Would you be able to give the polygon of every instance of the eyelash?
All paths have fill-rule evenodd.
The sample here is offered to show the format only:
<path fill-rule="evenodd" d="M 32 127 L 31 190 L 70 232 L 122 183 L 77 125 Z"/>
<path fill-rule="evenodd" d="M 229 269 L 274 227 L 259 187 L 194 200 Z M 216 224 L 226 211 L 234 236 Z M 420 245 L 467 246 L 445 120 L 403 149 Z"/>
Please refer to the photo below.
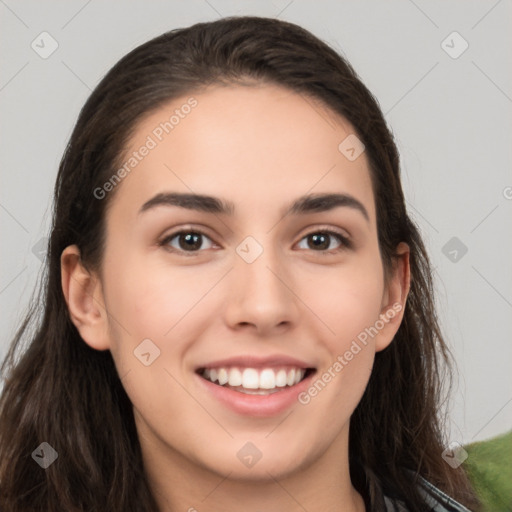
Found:
<path fill-rule="evenodd" d="M 324 229 L 320 228 L 316 230 L 306 234 L 300 239 L 300 241 L 312 235 L 319 234 L 327 235 L 336 237 L 340 243 L 340 247 L 330 251 L 325 250 L 313 251 L 322 254 L 327 255 L 336 253 L 353 248 L 353 244 L 347 237 L 336 231 L 329 229 Z M 157 244 L 162 247 L 171 252 L 182 254 L 188 257 L 194 256 L 203 250 L 185 251 L 169 247 L 168 243 L 179 235 L 186 234 L 198 234 L 211 240 L 211 238 L 205 233 L 199 229 L 182 229 L 167 236 Z"/>

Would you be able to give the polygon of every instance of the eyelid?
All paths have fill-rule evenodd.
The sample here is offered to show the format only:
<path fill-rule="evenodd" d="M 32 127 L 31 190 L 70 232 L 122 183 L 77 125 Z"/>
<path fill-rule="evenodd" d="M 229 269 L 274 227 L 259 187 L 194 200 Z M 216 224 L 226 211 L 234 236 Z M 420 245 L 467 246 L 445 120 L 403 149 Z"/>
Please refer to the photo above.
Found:
<path fill-rule="evenodd" d="M 187 256 L 193 256 L 203 252 L 203 250 L 197 251 L 186 251 L 173 248 L 169 247 L 168 243 L 177 236 L 181 234 L 194 233 L 199 234 L 204 237 L 210 239 L 213 245 L 218 245 L 202 228 L 198 228 L 191 226 L 184 226 L 164 236 L 159 242 L 158 240 L 158 245 L 169 251 L 169 252 L 176 253 Z"/>
<path fill-rule="evenodd" d="M 326 225 L 324 226 L 315 226 L 303 234 L 300 239 L 299 242 L 303 240 L 306 237 L 318 233 L 322 233 L 335 236 L 339 238 L 341 244 L 340 248 L 328 251 L 327 250 L 321 251 L 312 251 L 327 255 L 332 254 L 336 254 L 344 250 L 353 249 L 354 245 L 352 238 L 346 231 L 342 232 L 339 228 L 334 228 L 330 226 Z"/>
<path fill-rule="evenodd" d="M 308 226 L 307 231 L 303 234 L 301 240 L 305 236 L 319 232 L 326 233 L 335 234 L 346 240 L 351 240 L 351 236 L 346 230 L 328 225 L 313 225 L 312 227 Z"/>
<path fill-rule="evenodd" d="M 297 243 L 301 241 L 305 238 L 314 234 L 321 233 L 337 236 L 340 242 L 340 247 L 333 250 L 312 251 L 321 254 L 331 254 L 336 253 L 353 248 L 353 243 L 350 235 L 330 226 L 315 226 L 310 229 L 301 235 Z M 158 243 L 159 246 L 162 246 L 171 252 L 182 254 L 186 256 L 192 256 L 203 252 L 203 250 L 193 251 L 186 251 L 168 247 L 168 242 L 180 234 L 195 233 L 209 239 L 214 245 L 219 245 L 201 228 L 197 228 L 193 226 L 184 226 L 163 237 Z"/>

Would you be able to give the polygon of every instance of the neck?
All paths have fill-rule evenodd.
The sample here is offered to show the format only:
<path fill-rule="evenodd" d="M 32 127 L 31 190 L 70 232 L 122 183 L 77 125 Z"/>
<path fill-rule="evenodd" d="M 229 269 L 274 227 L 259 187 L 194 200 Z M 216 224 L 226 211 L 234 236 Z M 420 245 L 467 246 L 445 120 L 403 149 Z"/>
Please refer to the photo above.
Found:
<path fill-rule="evenodd" d="M 194 461 L 153 437 L 150 432 L 140 432 L 141 446 L 145 469 L 150 487 L 158 504 L 160 512 L 201 512 L 205 510 L 239 511 L 242 503 L 244 512 L 259 512 L 264 509 L 269 512 L 280 512 L 284 509 L 288 512 L 340 512 L 365 512 L 364 500 L 351 483 L 348 461 L 348 427 L 324 453 L 314 461 L 309 461 L 291 472 L 276 473 L 268 470 L 258 478 L 252 479 L 237 477 L 236 469 L 220 474 L 202 464 L 198 461 Z"/>

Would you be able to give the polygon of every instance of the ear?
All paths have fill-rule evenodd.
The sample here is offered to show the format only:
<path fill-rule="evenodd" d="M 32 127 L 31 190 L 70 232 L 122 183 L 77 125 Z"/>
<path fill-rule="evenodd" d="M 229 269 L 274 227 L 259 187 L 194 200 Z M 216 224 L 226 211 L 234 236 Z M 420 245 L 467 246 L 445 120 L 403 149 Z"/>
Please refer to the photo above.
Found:
<path fill-rule="evenodd" d="M 108 334 L 108 318 L 104 303 L 103 293 L 100 280 L 84 268 L 81 261 L 79 248 L 75 245 L 70 245 L 61 253 L 61 278 L 63 291 L 71 319 L 85 342 L 92 348 L 99 350 L 106 350 L 110 348 L 110 340 Z"/>
<path fill-rule="evenodd" d="M 392 341 L 403 319 L 407 298 L 410 288 L 410 270 L 409 259 L 410 251 L 409 247 L 406 243 L 402 242 L 397 246 L 395 253 L 396 255 L 387 286 L 385 287 L 379 319 L 385 325 L 379 330 L 375 347 L 377 352 L 385 349 Z"/>

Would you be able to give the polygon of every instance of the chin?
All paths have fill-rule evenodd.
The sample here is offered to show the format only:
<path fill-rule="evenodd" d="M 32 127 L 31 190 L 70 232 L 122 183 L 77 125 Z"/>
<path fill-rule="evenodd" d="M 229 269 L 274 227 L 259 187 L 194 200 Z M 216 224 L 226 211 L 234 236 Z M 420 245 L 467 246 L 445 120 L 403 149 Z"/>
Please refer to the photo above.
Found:
<path fill-rule="evenodd" d="M 306 464 L 306 460 L 298 460 L 297 453 L 293 454 L 283 454 L 276 448 L 271 455 L 265 456 L 265 452 L 261 453 L 259 460 L 255 452 L 252 460 L 244 452 L 240 453 L 234 452 L 233 455 L 228 457 L 224 456 L 220 462 L 218 458 L 214 460 L 209 460 L 205 465 L 211 471 L 225 477 L 229 476 L 229 480 L 243 481 L 248 482 L 266 482 L 270 479 L 275 478 L 279 480 L 290 476 L 294 473 L 301 470 L 302 466 Z"/>

